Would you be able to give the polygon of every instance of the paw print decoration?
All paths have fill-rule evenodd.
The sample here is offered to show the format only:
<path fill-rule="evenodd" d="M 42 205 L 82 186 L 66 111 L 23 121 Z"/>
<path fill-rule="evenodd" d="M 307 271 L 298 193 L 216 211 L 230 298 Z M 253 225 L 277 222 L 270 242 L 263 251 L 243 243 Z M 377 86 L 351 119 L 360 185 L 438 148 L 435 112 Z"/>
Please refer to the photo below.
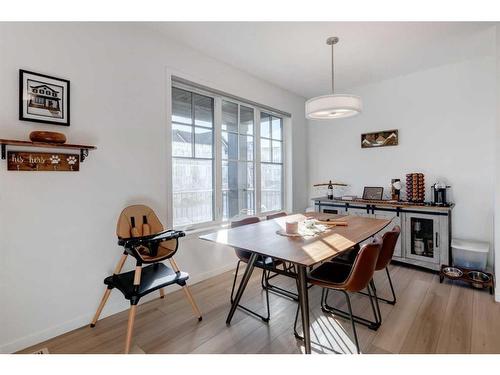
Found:
<path fill-rule="evenodd" d="M 57 155 L 51 155 L 50 159 L 49 157 L 50 162 L 53 166 L 54 170 L 57 170 L 57 166 L 59 165 L 61 160 L 59 156 Z"/>
<path fill-rule="evenodd" d="M 73 170 L 73 166 L 77 163 L 77 158 L 74 156 L 68 156 L 66 160 L 67 160 L 68 164 L 69 165 L 71 170 Z"/>

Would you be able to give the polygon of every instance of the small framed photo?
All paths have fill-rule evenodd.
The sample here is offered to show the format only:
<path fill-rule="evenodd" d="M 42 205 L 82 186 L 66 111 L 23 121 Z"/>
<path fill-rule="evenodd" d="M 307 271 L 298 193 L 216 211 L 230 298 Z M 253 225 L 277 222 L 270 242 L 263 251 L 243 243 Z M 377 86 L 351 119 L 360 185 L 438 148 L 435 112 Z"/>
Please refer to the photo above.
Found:
<path fill-rule="evenodd" d="M 365 200 L 382 200 L 383 194 L 383 187 L 364 187 L 363 198 Z"/>
<path fill-rule="evenodd" d="M 24 70 L 19 70 L 19 120 L 66 126 L 70 126 L 70 81 Z"/>

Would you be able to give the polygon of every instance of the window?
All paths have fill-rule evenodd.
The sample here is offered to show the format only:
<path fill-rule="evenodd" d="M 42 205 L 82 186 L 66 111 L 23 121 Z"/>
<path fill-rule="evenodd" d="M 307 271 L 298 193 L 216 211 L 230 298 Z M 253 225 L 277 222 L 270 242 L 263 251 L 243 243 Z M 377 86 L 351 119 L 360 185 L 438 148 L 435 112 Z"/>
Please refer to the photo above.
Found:
<path fill-rule="evenodd" d="M 263 112 L 262 111 L 260 122 L 260 143 L 261 149 L 260 153 L 261 159 L 261 212 L 280 210 L 283 208 L 283 193 L 283 136 L 282 138 L 283 128 L 282 119 Z"/>
<path fill-rule="evenodd" d="M 214 103 L 212 98 L 176 88 L 172 88 L 172 174 L 173 196 L 173 226 L 180 226 L 208 222 L 214 220 L 214 188 L 213 121 Z"/>
<path fill-rule="evenodd" d="M 254 164 L 254 110 L 250 108 L 228 101 L 222 100 L 222 122 L 221 126 L 222 146 L 222 204 L 223 220 L 227 220 L 239 214 L 255 214 Z"/>
<path fill-rule="evenodd" d="M 283 119 L 271 112 L 264 112 L 255 105 L 176 82 L 172 88 L 172 203 L 173 207 L 171 221 L 175 227 L 190 227 L 212 223 L 228 222 L 237 216 L 248 215 L 258 215 L 265 212 L 284 209 L 283 168 Z"/>

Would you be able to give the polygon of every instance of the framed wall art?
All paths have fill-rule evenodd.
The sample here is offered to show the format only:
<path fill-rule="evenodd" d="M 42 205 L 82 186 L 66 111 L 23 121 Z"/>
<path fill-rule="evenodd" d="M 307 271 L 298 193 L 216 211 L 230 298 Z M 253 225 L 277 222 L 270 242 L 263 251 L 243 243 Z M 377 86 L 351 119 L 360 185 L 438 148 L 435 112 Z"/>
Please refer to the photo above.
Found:
<path fill-rule="evenodd" d="M 30 121 L 57 125 L 70 126 L 70 81 L 24 70 L 19 70 L 19 119 L 25 121 Z"/>
<path fill-rule="evenodd" d="M 399 139 L 398 130 L 394 129 L 395 130 L 388 130 L 361 134 L 361 148 L 372 148 L 388 146 L 394 146 L 398 145 Z"/>
<path fill-rule="evenodd" d="M 366 200 L 382 200 L 383 196 L 383 187 L 364 187 L 363 195 L 363 199 Z"/>

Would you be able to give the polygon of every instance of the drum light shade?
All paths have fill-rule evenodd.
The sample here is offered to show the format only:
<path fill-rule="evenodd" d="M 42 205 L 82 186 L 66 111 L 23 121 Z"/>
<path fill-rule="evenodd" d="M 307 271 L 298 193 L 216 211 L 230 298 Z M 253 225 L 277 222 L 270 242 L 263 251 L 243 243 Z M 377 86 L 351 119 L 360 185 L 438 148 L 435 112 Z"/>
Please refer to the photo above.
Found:
<path fill-rule="evenodd" d="M 354 116 L 362 112 L 362 101 L 360 97 L 352 95 L 334 94 L 310 98 L 305 104 L 305 111 L 307 119 L 325 120 L 330 119 L 344 118 Z"/>
<path fill-rule="evenodd" d="M 361 113 L 362 109 L 362 101 L 360 97 L 354 95 L 340 94 L 335 94 L 334 55 L 334 45 L 339 42 L 339 38 L 334 36 L 328 38 L 326 42 L 327 45 L 331 46 L 331 71 L 332 75 L 331 88 L 331 94 L 315 97 L 308 100 L 305 104 L 305 114 L 307 119 L 326 120 L 351 117 Z"/>

